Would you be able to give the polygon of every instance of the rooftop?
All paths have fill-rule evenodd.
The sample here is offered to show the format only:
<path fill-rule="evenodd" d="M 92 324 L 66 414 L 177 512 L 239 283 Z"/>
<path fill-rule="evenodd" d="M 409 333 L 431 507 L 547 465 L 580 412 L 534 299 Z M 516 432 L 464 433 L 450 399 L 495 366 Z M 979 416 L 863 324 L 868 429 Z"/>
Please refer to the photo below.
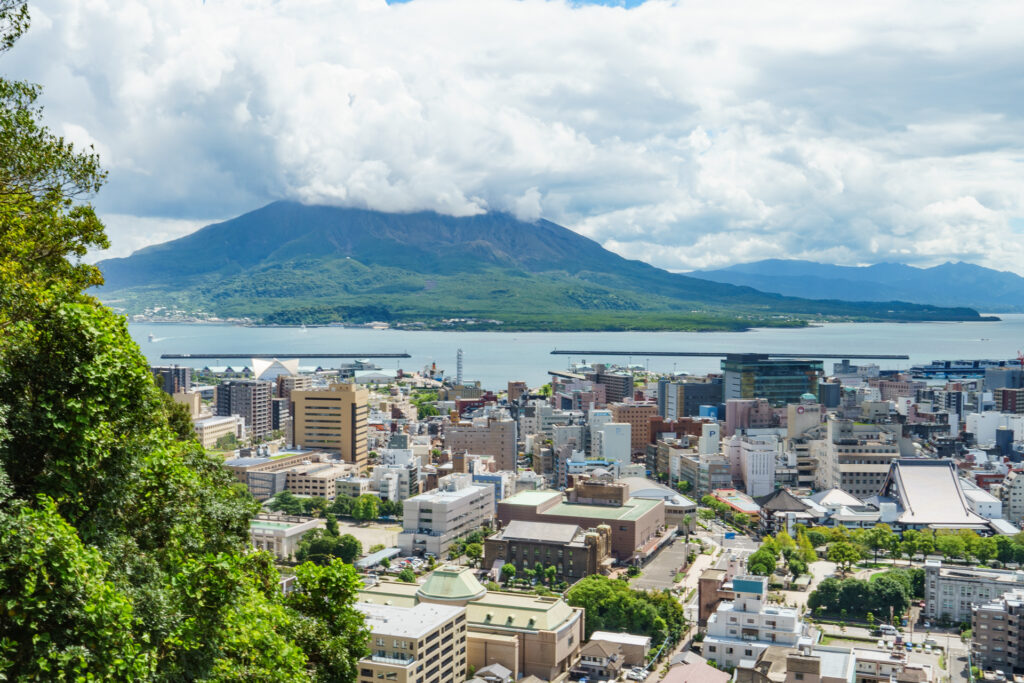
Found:
<path fill-rule="evenodd" d="M 949 460 L 915 459 L 900 459 L 893 461 L 888 475 L 880 491 L 880 496 L 893 496 L 902 508 L 898 522 L 905 525 L 933 525 L 968 528 L 988 526 L 987 520 L 970 510 L 966 497 L 959 483 L 959 478 L 955 467 Z"/>
<path fill-rule="evenodd" d="M 433 571 L 419 589 L 417 595 L 434 600 L 439 600 L 455 602 L 464 602 L 482 597 L 486 594 L 486 590 L 479 582 L 470 568 L 451 565 L 444 565 Z"/>
<path fill-rule="evenodd" d="M 534 506 L 540 505 L 549 500 L 554 496 L 561 496 L 560 492 L 548 489 L 541 490 L 529 490 L 520 492 L 501 501 L 504 504 Z"/>
<path fill-rule="evenodd" d="M 663 502 L 660 500 L 630 498 L 623 506 L 590 505 L 560 502 L 542 514 L 605 520 L 634 521 L 639 519 Z"/>
<path fill-rule="evenodd" d="M 644 646 L 649 646 L 651 641 L 650 637 L 625 633 L 621 633 L 602 631 L 595 631 L 591 636 L 591 640 L 601 640 L 631 645 Z"/>
<path fill-rule="evenodd" d="M 382 635 L 409 638 L 421 638 L 463 612 L 464 608 L 459 606 L 442 605 L 423 603 L 408 607 L 357 602 L 354 607 L 364 614 L 366 624 L 375 635 Z"/>
<path fill-rule="evenodd" d="M 500 533 L 501 539 L 513 539 L 550 542 L 552 543 L 569 544 L 581 530 L 577 525 L 540 522 L 520 521 L 512 521 Z"/>

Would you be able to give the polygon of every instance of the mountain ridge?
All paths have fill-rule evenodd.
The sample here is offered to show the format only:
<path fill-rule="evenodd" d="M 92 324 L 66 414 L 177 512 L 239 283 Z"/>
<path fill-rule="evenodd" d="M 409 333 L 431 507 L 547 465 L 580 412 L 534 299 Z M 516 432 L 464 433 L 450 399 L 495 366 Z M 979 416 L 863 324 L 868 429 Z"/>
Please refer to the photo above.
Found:
<path fill-rule="evenodd" d="M 313 323 L 381 316 L 400 322 L 474 316 L 497 320 L 525 329 L 742 329 L 755 325 L 796 325 L 815 315 L 848 319 L 915 320 L 978 320 L 976 311 L 892 302 L 856 303 L 800 299 L 673 273 L 614 254 L 588 238 L 544 219 L 529 224 L 502 212 L 457 218 L 429 212 L 396 214 L 357 209 L 276 202 L 226 221 L 210 225 L 182 238 L 141 249 L 130 256 L 99 262 L 106 280 L 101 297 L 117 296 L 127 310 L 160 301 L 187 308 L 203 307 L 220 315 L 255 317 L 264 322 Z"/>
<path fill-rule="evenodd" d="M 868 266 L 839 266 L 811 261 L 779 259 L 767 259 L 713 270 L 692 272 L 687 275 L 721 283 L 750 286 L 760 285 L 761 290 L 796 297 L 801 291 L 814 290 L 824 297 L 850 301 L 854 300 L 883 301 L 895 298 L 922 304 L 960 306 L 992 311 L 1024 312 L 1024 278 L 1012 272 L 992 269 L 962 261 L 950 261 L 931 267 L 918 267 L 900 263 L 884 262 Z"/>

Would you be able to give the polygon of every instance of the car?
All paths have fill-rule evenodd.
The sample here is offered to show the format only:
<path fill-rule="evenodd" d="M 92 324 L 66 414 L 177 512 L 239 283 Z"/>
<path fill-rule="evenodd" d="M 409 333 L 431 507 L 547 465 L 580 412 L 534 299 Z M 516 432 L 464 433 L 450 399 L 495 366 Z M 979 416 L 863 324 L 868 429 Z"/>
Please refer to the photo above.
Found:
<path fill-rule="evenodd" d="M 886 649 L 886 644 L 884 640 L 880 638 L 877 642 L 876 646 L 880 649 Z"/>
<path fill-rule="evenodd" d="M 925 620 L 923 624 L 924 628 L 929 629 L 931 628 L 931 623 L 929 622 L 931 621 Z"/>

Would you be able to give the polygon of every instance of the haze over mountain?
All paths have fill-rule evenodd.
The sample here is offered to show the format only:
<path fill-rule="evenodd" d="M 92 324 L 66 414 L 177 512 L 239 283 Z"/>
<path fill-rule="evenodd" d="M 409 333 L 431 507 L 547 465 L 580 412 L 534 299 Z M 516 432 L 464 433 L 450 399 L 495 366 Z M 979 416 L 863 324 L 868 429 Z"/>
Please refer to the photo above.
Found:
<path fill-rule="evenodd" d="M 750 326 L 794 324 L 793 316 L 816 315 L 888 320 L 977 319 L 976 311 L 893 303 L 856 303 L 790 298 L 673 273 L 608 252 L 594 241 L 548 221 L 524 222 L 502 212 L 459 218 L 428 212 L 402 214 L 277 202 L 228 221 L 211 225 L 183 238 L 142 249 L 129 257 L 100 262 L 106 281 L 102 298 L 131 312 L 155 305 L 213 312 L 220 316 L 253 317 L 269 323 L 312 323 L 377 320 L 436 322 L 442 318 L 467 317 L 503 320 L 506 328 L 563 329 L 740 329 Z"/>
<path fill-rule="evenodd" d="M 718 282 L 750 287 L 790 296 L 809 296 L 850 301 L 888 301 L 893 299 L 930 305 L 968 307 L 978 310 L 1000 312 L 1024 311 L 1024 278 L 1014 273 L 995 270 L 964 262 L 949 262 L 930 268 L 922 268 L 896 263 L 884 263 L 860 267 L 841 266 L 798 260 L 768 259 L 715 270 L 691 272 L 691 276 Z"/>

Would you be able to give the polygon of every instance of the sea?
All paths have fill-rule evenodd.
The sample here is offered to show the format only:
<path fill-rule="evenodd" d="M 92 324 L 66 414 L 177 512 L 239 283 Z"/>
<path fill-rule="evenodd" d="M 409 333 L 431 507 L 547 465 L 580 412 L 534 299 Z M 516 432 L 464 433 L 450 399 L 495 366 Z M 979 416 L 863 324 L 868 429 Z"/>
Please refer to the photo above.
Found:
<path fill-rule="evenodd" d="M 857 354 L 909 355 L 909 360 L 874 360 L 882 369 L 907 369 L 910 365 L 949 359 L 1015 359 L 1024 345 L 1024 314 L 997 314 L 999 322 L 867 323 L 830 323 L 795 329 L 755 329 L 744 332 L 526 332 L 422 331 L 334 327 L 263 327 L 216 324 L 130 323 L 130 333 L 153 365 L 175 363 L 199 368 L 209 365 L 248 365 L 247 360 L 211 359 L 161 360 L 161 354 L 265 353 L 284 359 L 295 353 L 350 353 L 368 357 L 375 353 L 408 353 L 412 358 L 373 360 L 380 368 L 416 371 L 433 365 L 455 377 L 458 351 L 462 351 L 464 381 L 479 380 L 484 388 L 499 389 L 518 379 L 536 387 L 548 381 L 548 370 L 565 370 L 574 362 L 639 365 L 651 371 L 701 374 L 720 371 L 720 358 L 647 356 L 645 351 L 736 352 L 816 354 L 847 354 L 856 363 Z M 312 358 L 299 361 L 302 367 L 336 367 L 345 360 Z M 582 350 L 594 352 L 576 356 L 552 355 L 553 350 Z M 628 356 L 603 356 L 600 351 L 630 351 Z M 825 370 L 830 373 L 832 360 L 825 360 Z"/>

